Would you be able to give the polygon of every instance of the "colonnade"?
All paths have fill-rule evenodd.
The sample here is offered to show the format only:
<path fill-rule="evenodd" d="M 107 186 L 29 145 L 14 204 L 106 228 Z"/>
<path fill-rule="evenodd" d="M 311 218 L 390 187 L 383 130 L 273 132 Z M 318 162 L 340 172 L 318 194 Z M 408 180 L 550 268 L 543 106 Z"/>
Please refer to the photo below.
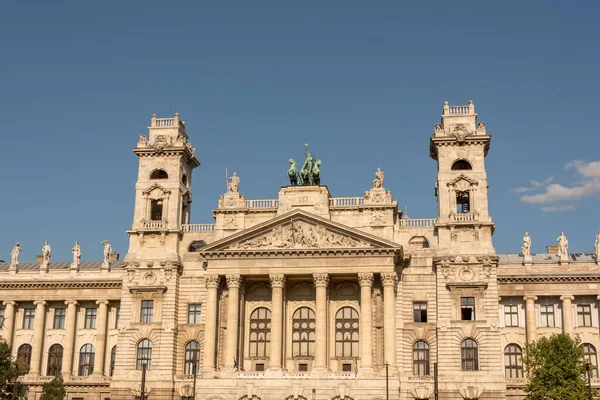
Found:
<path fill-rule="evenodd" d="M 31 375 L 43 375 L 41 369 L 43 352 L 43 348 L 45 333 L 47 302 L 42 300 L 33 301 L 35 308 L 33 331 L 32 349 L 29 373 Z M 68 377 L 72 375 L 73 363 L 75 348 L 77 310 L 78 302 L 73 300 L 68 300 L 63 303 L 67 306 L 65 320 L 65 342 L 60 344 L 63 345 L 63 353 L 61 369 L 61 373 L 64 377 Z M 97 300 L 98 310 L 96 320 L 96 334 L 94 366 L 94 375 L 100 376 L 104 375 L 104 366 L 106 347 L 108 310 L 109 302 L 106 300 Z M 15 328 L 15 320 L 17 303 L 14 301 L 4 301 L 5 311 L 5 325 L 8 333 L 6 339 L 7 343 L 12 347 Z"/>
<path fill-rule="evenodd" d="M 269 369 L 274 371 L 282 370 L 283 352 L 283 293 L 287 277 L 283 274 L 269 274 L 271 290 L 271 331 Z M 314 371 L 327 370 L 327 298 L 330 276 L 326 273 L 314 273 L 313 278 L 315 289 L 315 340 Z M 372 293 L 374 273 L 358 273 L 357 277 L 360 287 L 360 340 L 361 370 L 368 371 L 373 369 L 372 354 L 373 348 Z M 233 368 L 238 350 L 238 327 L 240 303 L 239 299 L 242 276 L 238 274 L 225 275 L 229 296 L 227 307 L 227 328 L 224 343 L 224 368 Z M 397 273 L 380 273 L 384 294 L 384 352 L 385 360 L 392 368 L 396 367 L 396 318 L 395 305 L 397 281 Z M 207 294 L 204 346 L 205 350 L 202 365 L 202 371 L 214 371 L 217 333 L 217 292 L 221 279 L 221 275 L 205 275 Z"/>

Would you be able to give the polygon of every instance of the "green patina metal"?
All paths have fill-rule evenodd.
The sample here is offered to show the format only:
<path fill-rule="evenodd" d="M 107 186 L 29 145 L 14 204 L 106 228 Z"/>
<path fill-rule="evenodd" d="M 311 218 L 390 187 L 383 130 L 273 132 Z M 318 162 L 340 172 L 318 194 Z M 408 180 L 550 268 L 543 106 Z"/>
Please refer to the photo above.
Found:
<path fill-rule="evenodd" d="M 314 185 L 320 185 L 321 180 L 320 171 L 321 160 L 314 160 L 312 155 L 308 150 L 308 144 L 305 144 L 305 160 L 299 173 L 298 173 L 295 159 L 289 159 L 290 167 L 288 170 L 288 176 L 290 180 L 290 185 L 294 186 L 297 185 L 309 186 Z"/>

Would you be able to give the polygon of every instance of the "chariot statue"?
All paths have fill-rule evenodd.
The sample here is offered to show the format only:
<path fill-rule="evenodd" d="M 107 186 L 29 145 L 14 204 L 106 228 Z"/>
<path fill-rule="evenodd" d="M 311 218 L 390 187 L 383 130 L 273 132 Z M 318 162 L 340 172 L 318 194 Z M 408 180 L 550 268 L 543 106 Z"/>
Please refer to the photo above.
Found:
<path fill-rule="evenodd" d="M 321 160 L 315 160 L 308 149 L 308 144 L 305 144 L 305 160 L 299 173 L 295 159 L 289 159 L 290 167 L 288 170 L 288 177 L 292 186 L 299 185 L 309 186 L 314 185 L 320 185 L 321 180 L 320 171 Z"/>

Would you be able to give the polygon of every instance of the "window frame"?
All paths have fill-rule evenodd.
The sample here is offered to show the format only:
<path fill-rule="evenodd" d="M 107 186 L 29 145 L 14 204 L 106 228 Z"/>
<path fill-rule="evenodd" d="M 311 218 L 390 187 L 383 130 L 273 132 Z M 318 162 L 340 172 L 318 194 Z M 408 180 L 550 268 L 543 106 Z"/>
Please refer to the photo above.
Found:
<path fill-rule="evenodd" d="M 201 322 L 201 303 L 189 303 L 187 309 L 187 323 L 190 324 L 200 324 Z"/>
<path fill-rule="evenodd" d="M 414 301 L 413 304 L 413 322 L 416 323 L 427 323 L 428 321 L 428 303 L 425 301 Z M 423 315 L 425 316 L 425 320 L 423 322 Z"/>
<path fill-rule="evenodd" d="M 249 324 L 250 327 L 249 332 L 249 354 L 250 358 L 257 358 L 262 359 L 270 356 L 271 327 L 272 319 L 272 314 L 269 308 L 263 306 L 255 308 L 250 315 Z M 264 317 L 260 317 L 264 309 L 265 312 Z M 264 324 L 263 328 L 260 324 Z"/>
<path fill-rule="evenodd" d="M 196 372 L 198 372 L 198 368 L 200 360 L 200 345 L 196 340 L 192 340 L 185 344 L 184 351 L 184 375 L 193 375 L 194 360 L 196 365 Z"/>
<path fill-rule="evenodd" d="M 519 305 L 511 303 L 512 304 L 504 304 L 504 321 L 505 327 L 519 327 Z"/>
<path fill-rule="evenodd" d="M 476 321 L 476 304 L 475 297 L 471 296 L 464 296 L 460 297 L 460 320 L 463 321 Z M 463 311 L 463 310 L 467 310 L 465 309 L 470 309 L 471 311 L 471 318 L 469 319 L 464 318 Z M 472 301 L 472 304 L 468 304 Z M 462 303 L 467 303 L 465 304 Z"/>
<path fill-rule="evenodd" d="M 597 351 L 595 347 L 590 343 L 582 343 L 581 347 L 582 346 L 584 358 L 590 366 L 590 378 L 598 378 L 599 374 L 598 373 L 598 360 Z"/>
<path fill-rule="evenodd" d="M 479 370 L 478 353 L 478 342 L 471 338 L 465 338 L 461 343 L 461 371 L 467 371 L 467 372 Z"/>
<path fill-rule="evenodd" d="M 578 303 L 576 308 L 577 312 L 577 319 L 578 327 L 593 327 L 592 314 L 592 305 L 588 303 Z"/>
<path fill-rule="evenodd" d="M 63 356 L 64 354 L 64 349 L 62 345 L 55 343 L 49 348 L 48 353 L 47 367 L 47 371 L 46 376 L 57 376 L 61 374 Z"/>
<path fill-rule="evenodd" d="M 140 322 L 143 323 L 149 323 L 153 322 L 154 300 L 141 300 L 140 305 Z"/>
<path fill-rule="evenodd" d="M 313 309 L 303 305 L 295 310 L 292 316 L 292 357 L 305 358 L 310 358 L 314 357 L 316 338 L 316 315 Z"/>
<path fill-rule="evenodd" d="M 16 358 L 18 375 L 20 376 L 28 374 L 31 368 L 32 345 L 25 343 L 20 345 L 17 351 L 17 360 Z"/>
<path fill-rule="evenodd" d="M 540 304 L 540 327 L 556 327 L 555 305 L 553 304 Z M 552 325 L 549 324 L 549 319 L 550 315 L 552 320 Z M 549 313 L 548 310 L 552 310 Z"/>
<path fill-rule="evenodd" d="M 117 345 L 114 345 L 111 350 L 110 354 L 109 369 L 109 377 L 112 377 L 114 373 L 114 370 L 116 361 L 116 357 Z"/>
<path fill-rule="evenodd" d="M 337 311 L 335 317 L 335 357 L 339 359 L 355 359 L 360 357 L 360 315 L 354 307 L 350 306 L 344 306 Z M 346 310 L 350 311 L 350 316 L 346 317 Z M 350 327 L 346 326 L 350 323 Z"/>
<path fill-rule="evenodd" d="M 35 319 L 35 308 L 31 307 L 24 307 L 23 310 L 23 318 L 22 329 L 34 329 Z"/>
<path fill-rule="evenodd" d="M 97 311 L 97 307 L 86 307 L 85 309 L 84 324 L 84 329 L 96 329 Z"/>
<path fill-rule="evenodd" d="M 426 341 L 422 340 L 417 340 L 413 345 L 413 375 L 418 376 L 430 376 L 430 346 Z"/>
<path fill-rule="evenodd" d="M 516 379 L 523 378 L 524 376 L 522 357 L 522 347 L 515 343 L 509 343 L 505 348 L 503 353 L 504 357 L 505 371 L 505 378 L 510 379 Z"/>
<path fill-rule="evenodd" d="M 152 356 L 152 351 L 153 347 L 151 339 L 144 338 L 137 343 L 136 350 L 136 370 L 142 370 L 142 366 L 146 363 L 146 371 L 151 370 Z"/>
<path fill-rule="evenodd" d="M 94 345 L 88 343 L 81 346 L 79 353 L 78 376 L 91 376 L 94 370 L 95 354 L 95 349 Z"/>
<path fill-rule="evenodd" d="M 54 309 L 53 322 L 53 329 L 65 329 L 66 309 L 65 307 L 55 307 Z"/>

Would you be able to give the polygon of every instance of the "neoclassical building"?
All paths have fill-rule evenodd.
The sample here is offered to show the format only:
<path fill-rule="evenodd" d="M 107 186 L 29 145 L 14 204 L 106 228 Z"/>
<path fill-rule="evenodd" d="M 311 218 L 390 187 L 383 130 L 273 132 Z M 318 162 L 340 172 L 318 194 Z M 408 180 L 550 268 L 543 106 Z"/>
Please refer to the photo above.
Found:
<path fill-rule="evenodd" d="M 297 173 L 297 185 L 284 186 L 269 200 L 246 200 L 240 192 L 238 175 L 230 178 L 229 190 L 218 199 L 213 224 L 190 224 L 192 172 L 200 165 L 181 119 L 152 117 L 148 137 L 141 135 L 133 151 L 140 161 L 128 253 L 119 261 L 107 246 L 104 261 L 80 261 L 75 247 L 72 261 L 52 261 L 49 248 L 36 262 L 19 261 L 18 248 L 9 262 L 0 262 L 1 338 L 9 343 L 20 366 L 21 380 L 29 385 L 29 399 L 39 399 L 42 384 L 62 373 L 70 400 L 140 399 L 142 389 L 149 400 L 236 400 L 330 400 L 435 399 L 437 389 L 438 399 L 522 399 L 525 379 L 520 358 L 525 343 L 559 332 L 579 335 L 590 363 L 598 365 L 600 272 L 596 254 L 530 254 L 526 245 L 520 254 L 496 254 L 492 241 L 495 225 L 489 213 L 485 161 L 492 139 L 470 103 L 464 106 L 446 105 L 429 141 L 430 157 L 439 164 L 435 192 L 438 208 L 435 218 L 408 219 L 384 185 L 384 172 L 377 170 L 374 182 L 365 182 L 361 197 L 335 198 L 320 181 L 317 162 L 306 149 L 306 161 Z M 600 386 L 597 370 L 593 370 L 593 384 Z M 293 164 L 289 175 L 296 176 Z"/>

